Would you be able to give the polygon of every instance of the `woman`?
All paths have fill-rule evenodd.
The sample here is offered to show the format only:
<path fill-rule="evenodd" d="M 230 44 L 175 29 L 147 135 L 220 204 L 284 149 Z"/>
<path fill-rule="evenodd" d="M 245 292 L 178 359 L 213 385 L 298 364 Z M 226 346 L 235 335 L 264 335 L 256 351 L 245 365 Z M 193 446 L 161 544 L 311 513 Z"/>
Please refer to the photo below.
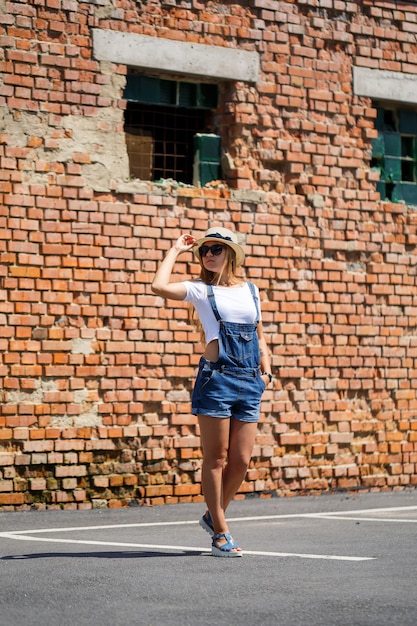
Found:
<path fill-rule="evenodd" d="M 167 254 L 156 274 L 152 286 L 153 292 L 163 297 L 193 303 L 204 333 L 206 347 L 200 362 L 192 398 L 192 413 L 198 417 L 203 454 L 202 487 L 208 509 L 199 523 L 212 537 L 212 555 L 224 557 L 240 557 L 243 553 L 231 536 L 225 517 L 227 507 L 244 479 L 253 449 L 259 420 L 261 395 L 272 379 L 269 356 L 262 328 L 258 288 L 236 276 L 236 270 L 244 261 L 244 252 L 233 232 L 225 228 L 215 227 L 209 229 L 199 241 L 191 234 L 181 235 Z M 192 249 L 201 266 L 200 279 L 195 281 L 171 282 L 172 271 L 178 255 Z"/>

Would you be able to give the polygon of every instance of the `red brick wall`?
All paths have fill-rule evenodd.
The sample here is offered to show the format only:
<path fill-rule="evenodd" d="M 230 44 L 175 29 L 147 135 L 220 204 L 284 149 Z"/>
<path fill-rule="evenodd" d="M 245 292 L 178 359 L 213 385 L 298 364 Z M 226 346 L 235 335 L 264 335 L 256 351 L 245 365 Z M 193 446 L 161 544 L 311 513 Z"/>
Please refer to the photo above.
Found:
<path fill-rule="evenodd" d="M 214 223 L 234 227 L 246 238 L 246 276 L 258 283 L 262 292 L 265 328 L 273 356 L 274 386 L 265 394 L 256 448 L 241 494 L 284 495 L 342 489 L 393 489 L 416 485 L 417 451 L 417 253 L 417 214 L 402 204 L 379 203 L 370 166 L 374 112 L 371 101 L 352 93 L 352 65 L 417 74 L 416 44 L 417 12 L 416 3 L 326 0 L 227 2 L 118 2 L 117 7 L 66 0 L 0 1 L 0 258 L 0 511 L 20 508 L 120 506 L 135 502 L 165 503 L 201 499 L 198 426 L 190 411 L 190 391 L 201 348 L 183 305 L 172 306 L 152 295 L 148 284 L 165 252 L 181 231 L 201 232 Z M 211 190 L 147 184 L 135 193 L 121 193 L 106 160 L 108 135 L 123 145 L 122 94 L 126 67 L 101 64 L 92 59 L 91 28 L 111 29 L 257 51 L 261 58 L 261 76 L 257 85 L 230 85 L 217 121 L 235 166 L 227 184 Z M 178 276 L 197 273 L 190 254 L 177 263 Z M 90 182 L 98 170 L 108 177 L 108 189 L 99 190 Z"/>

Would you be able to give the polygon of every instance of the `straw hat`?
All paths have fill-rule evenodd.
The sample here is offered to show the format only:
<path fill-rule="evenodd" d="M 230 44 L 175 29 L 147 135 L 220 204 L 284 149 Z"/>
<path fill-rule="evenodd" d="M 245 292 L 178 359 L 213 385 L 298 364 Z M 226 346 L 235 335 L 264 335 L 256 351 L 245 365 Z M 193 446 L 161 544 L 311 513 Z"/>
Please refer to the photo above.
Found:
<path fill-rule="evenodd" d="M 218 242 L 228 246 L 235 252 L 236 260 L 236 267 L 240 266 L 243 262 L 245 257 L 244 250 L 238 242 L 236 234 L 228 229 L 220 227 L 214 227 L 207 230 L 204 236 L 198 240 L 193 248 L 193 252 L 200 262 L 200 257 L 199 250 L 202 245 L 208 242 L 213 242 L 218 241 Z"/>

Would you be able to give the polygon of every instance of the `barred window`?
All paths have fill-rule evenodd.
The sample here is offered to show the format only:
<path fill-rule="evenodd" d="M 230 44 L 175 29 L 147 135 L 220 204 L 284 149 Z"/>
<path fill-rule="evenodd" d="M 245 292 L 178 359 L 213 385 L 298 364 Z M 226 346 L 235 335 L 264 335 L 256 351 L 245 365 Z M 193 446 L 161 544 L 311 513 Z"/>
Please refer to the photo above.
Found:
<path fill-rule="evenodd" d="M 127 77 L 127 81 L 124 96 L 127 101 L 125 113 L 125 133 L 130 166 L 130 175 L 134 178 L 149 180 L 173 179 L 181 183 L 205 186 L 207 182 L 220 179 L 220 137 L 213 132 L 213 111 L 218 105 L 218 85 L 209 83 L 197 83 L 164 79 L 157 77 L 140 75 L 131 73 Z"/>
<path fill-rule="evenodd" d="M 417 111 L 410 109 L 377 107 L 377 114 L 375 126 L 378 131 L 378 137 L 373 141 L 371 167 L 380 172 L 380 180 L 377 184 L 377 190 L 380 194 L 381 200 L 388 200 L 394 202 L 404 202 L 410 205 L 417 205 Z"/>

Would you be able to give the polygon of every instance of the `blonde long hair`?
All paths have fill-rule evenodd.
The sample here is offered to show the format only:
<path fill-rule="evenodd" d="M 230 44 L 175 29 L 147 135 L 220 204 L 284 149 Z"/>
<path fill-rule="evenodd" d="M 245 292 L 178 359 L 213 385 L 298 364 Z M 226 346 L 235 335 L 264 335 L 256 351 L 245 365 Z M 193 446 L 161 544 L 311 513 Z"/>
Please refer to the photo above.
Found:
<path fill-rule="evenodd" d="M 200 261 L 200 280 L 206 284 L 217 286 L 219 285 L 221 276 L 225 276 L 229 286 L 241 282 L 235 273 L 236 269 L 236 256 L 233 249 L 226 245 L 226 254 L 224 262 L 218 274 L 210 271 L 205 268 L 201 258 Z M 205 347 L 206 341 L 204 330 L 193 305 L 190 303 L 189 312 L 189 321 L 196 329 L 199 333 L 200 337 L 200 341 Z"/>

